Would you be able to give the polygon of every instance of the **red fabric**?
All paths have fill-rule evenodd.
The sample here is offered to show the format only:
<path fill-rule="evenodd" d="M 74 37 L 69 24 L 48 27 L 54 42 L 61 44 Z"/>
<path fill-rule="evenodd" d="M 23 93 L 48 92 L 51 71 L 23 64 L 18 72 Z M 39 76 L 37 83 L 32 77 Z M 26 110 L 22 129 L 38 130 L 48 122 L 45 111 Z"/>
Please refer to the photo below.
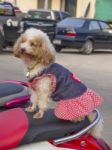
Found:
<path fill-rule="evenodd" d="M 73 79 L 77 81 L 77 82 L 81 82 L 81 80 L 74 74 L 72 74 L 71 78 L 72 76 L 72 80 Z"/>
<path fill-rule="evenodd" d="M 8 150 L 18 146 L 28 129 L 28 121 L 27 117 L 25 113 L 22 109 L 18 108 L 14 108 L 16 109 L 13 109 L 6 111 L 0 113 L 0 150 Z"/>
<path fill-rule="evenodd" d="M 86 116 L 96 108 L 102 103 L 102 98 L 92 90 L 88 89 L 82 96 L 72 99 L 66 100 L 60 100 L 57 104 L 55 108 L 55 114 L 58 118 L 66 120 L 72 120 L 77 121 L 77 120 Z"/>

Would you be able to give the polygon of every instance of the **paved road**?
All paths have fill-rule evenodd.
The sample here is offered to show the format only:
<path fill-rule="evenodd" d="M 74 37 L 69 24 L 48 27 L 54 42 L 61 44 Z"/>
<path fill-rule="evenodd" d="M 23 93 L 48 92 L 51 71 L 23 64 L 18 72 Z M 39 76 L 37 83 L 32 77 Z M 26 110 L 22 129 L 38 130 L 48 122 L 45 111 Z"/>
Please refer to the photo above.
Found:
<path fill-rule="evenodd" d="M 56 57 L 56 61 L 66 66 L 67 67 L 77 75 L 88 87 L 92 88 L 98 92 L 103 97 L 104 101 L 104 102 L 101 108 L 100 109 L 102 113 L 104 120 L 104 128 L 103 135 L 106 140 L 111 146 L 112 148 L 112 52 L 104 53 L 103 51 L 102 53 L 98 52 L 88 56 L 79 54 L 79 53 L 72 52 L 66 53 L 68 52 L 62 52 L 64 53 L 57 54 Z M 9 54 L 4 54 L 0 55 L 0 79 L 9 79 L 26 80 L 25 76 L 24 75 L 24 66 L 20 60 L 12 56 L 12 54 L 7 53 Z"/>

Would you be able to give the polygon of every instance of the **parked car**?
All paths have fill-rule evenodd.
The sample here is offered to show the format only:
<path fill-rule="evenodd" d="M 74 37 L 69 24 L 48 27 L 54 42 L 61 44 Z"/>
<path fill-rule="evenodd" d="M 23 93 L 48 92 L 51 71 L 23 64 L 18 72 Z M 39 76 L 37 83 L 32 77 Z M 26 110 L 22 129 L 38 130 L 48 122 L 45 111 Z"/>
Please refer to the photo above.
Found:
<path fill-rule="evenodd" d="M 22 12 L 18 6 L 14 5 L 13 5 L 15 13 L 18 13 L 16 14 L 21 13 L 22 13 Z"/>
<path fill-rule="evenodd" d="M 25 17 L 26 15 L 26 13 L 21 10 L 18 6 L 14 5 L 13 5 L 16 16 L 21 19 Z"/>
<path fill-rule="evenodd" d="M 15 10 L 12 4 L 8 2 L 0 2 L 0 32 L 3 34 L 0 34 L 0 39 L 2 39 L 2 42 L 0 42 L 0 47 L 2 50 L 2 47 L 6 47 L 6 46 L 11 44 L 14 43 L 14 42 L 17 38 L 19 35 L 19 23 L 21 19 L 21 18 L 16 16 L 15 11 Z"/>
<path fill-rule="evenodd" d="M 34 10 L 29 10 L 27 14 L 22 20 L 20 24 L 20 31 L 23 32 L 27 29 L 33 27 L 41 30 L 45 32 L 46 34 L 47 32 L 47 34 L 51 40 L 52 41 L 53 41 L 56 33 L 56 26 L 57 22 L 65 18 L 70 16 L 70 14 L 66 12 L 59 11 L 49 10 L 38 9 Z"/>
<path fill-rule="evenodd" d="M 89 54 L 93 52 L 96 49 L 111 49 L 112 47 L 112 29 L 109 25 L 109 24 L 103 21 L 99 20 L 83 18 L 77 18 L 71 17 L 63 20 L 57 24 L 56 36 L 53 42 L 56 48 L 57 52 L 60 52 L 62 48 L 75 48 L 79 50 L 81 52 L 85 54 Z"/>
<path fill-rule="evenodd" d="M 54 10 L 50 10 L 40 9 L 37 9 L 33 10 L 29 10 L 26 17 L 30 18 L 41 19 L 49 19 L 53 20 L 60 21 L 66 18 L 72 16 L 67 12 Z"/>
<path fill-rule="evenodd" d="M 56 21 L 55 20 L 47 19 L 42 19 L 28 18 L 23 18 L 20 24 L 20 33 L 24 32 L 25 30 L 32 27 L 38 29 L 39 29 L 46 33 L 49 37 L 51 41 L 53 41 L 56 34 Z"/>

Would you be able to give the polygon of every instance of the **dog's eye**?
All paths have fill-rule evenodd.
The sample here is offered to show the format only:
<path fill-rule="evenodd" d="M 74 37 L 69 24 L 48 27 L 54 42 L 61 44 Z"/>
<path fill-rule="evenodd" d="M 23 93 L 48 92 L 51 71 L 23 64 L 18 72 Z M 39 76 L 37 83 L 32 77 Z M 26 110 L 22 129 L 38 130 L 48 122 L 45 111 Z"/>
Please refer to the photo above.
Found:
<path fill-rule="evenodd" d="M 25 43 L 26 42 L 26 38 L 22 37 L 21 42 L 21 43 Z"/>
<path fill-rule="evenodd" d="M 34 43 L 32 42 L 29 43 L 31 44 L 29 45 L 34 46 Z"/>
<path fill-rule="evenodd" d="M 30 45 L 33 47 L 37 46 L 36 45 L 35 43 L 31 42 L 30 41 Z"/>

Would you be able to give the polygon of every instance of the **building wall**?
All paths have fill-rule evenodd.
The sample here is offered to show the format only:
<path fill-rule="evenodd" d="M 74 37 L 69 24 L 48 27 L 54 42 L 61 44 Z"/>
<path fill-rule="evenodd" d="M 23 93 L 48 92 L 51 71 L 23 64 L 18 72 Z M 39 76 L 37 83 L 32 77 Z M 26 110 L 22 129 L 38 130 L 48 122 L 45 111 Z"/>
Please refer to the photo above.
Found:
<path fill-rule="evenodd" d="M 77 6 L 76 17 L 84 17 L 85 12 L 89 3 L 90 3 L 90 8 L 88 12 L 88 16 L 86 17 L 90 18 L 93 18 L 95 13 L 95 4 L 96 0 L 77 0 Z"/>
<path fill-rule="evenodd" d="M 77 0 L 77 1 L 76 16 L 74 13 L 74 16 L 79 17 L 84 17 L 85 12 L 89 3 L 90 3 L 90 6 L 87 17 L 90 18 L 94 18 L 95 14 L 95 4 L 97 0 Z M 30 9 L 34 9 L 38 8 L 38 0 L 3 0 L 6 1 L 10 1 L 14 3 L 16 1 L 17 6 L 19 6 L 21 10 L 25 12 L 29 10 Z M 65 4 L 65 0 L 52 0 L 51 9 L 58 10 L 64 10 Z"/>
<path fill-rule="evenodd" d="M 60 10 L 61 2 L 61 0 L 52 0 L 52 4 L 51 8 L 54 10 Z"/>
<path fill-rule="evenodd" d="M 30 9 L 36 9 L 37 7 L 37 0 L 16 0 L 17 5 L 22 11 L 26 12 Z"/>

